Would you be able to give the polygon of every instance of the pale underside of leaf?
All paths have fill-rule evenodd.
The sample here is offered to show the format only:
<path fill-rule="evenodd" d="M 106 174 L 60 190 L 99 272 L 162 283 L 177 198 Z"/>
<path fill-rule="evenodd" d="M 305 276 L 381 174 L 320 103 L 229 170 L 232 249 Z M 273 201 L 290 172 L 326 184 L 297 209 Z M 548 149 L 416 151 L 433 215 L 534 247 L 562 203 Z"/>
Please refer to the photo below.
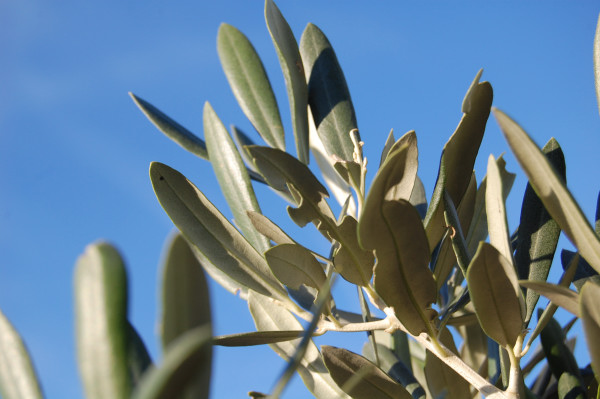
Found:
<path fill-rule="evenodd" d="M 591 359 L 591 362 L 596 378 L 600 377 L 600 309 L 598 305 L 600 302 L 600 286 L 592 282 L 588 282 L 583 285 L 581 291 L 580 310 L 583 327 Z"/>
<path fill-rule="evenodd" d="M 574 315 L 579 317 L 579 295 L 575 292 L 565 287 L 545 282 L 527 281 L 518 281 L 521 285 L 538 293 L 546 297 L 557 306 L 562 307 Z"/>
<path fill-rule="evenodd" d="M 265 257 L 271 269 L 276 277 L 285 285 L 294 289 L 299 289 L 302 284 L 319 289 L 325 284 L 326 278 L 323 267 L 307 249 L 297 244 L 280 244 L 265 252 Z"/>

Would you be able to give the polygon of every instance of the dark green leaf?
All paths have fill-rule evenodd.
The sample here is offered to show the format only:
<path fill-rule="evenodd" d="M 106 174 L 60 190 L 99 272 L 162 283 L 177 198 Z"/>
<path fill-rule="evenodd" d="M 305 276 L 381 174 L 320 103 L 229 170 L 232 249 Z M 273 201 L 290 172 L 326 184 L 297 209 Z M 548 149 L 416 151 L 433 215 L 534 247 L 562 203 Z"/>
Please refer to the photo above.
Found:
<path fill-rule="evenodd" d="M 572 374 L 565 372 L 560 377 L 558 381 L 558 399 L 586 399 L 586 392 L 579 378 Z"/>
<path fill-rule="evenodd" d="M 298 158 L 302 163 L 309 164 L 309 133 L 307 109 L 308 103 L 308 89 L 304 70 L 298 46 L 292 31 L 287 22 L 276 5 L 272 0 L 265 0 L 265 17 L 270 34 L 277 52 L 286 83 Z"/>
<path fill-rule="evenodd" d="M 444 147 L 441 158 L 437 181 L 426 217 L 425 222 L 430 248 L 434 249 L 444 233 L 442 197 L 445 189 L 457 207 L 460 206 L 460 201 L 470 181 L 475 161 L 483 136 L 487 120 L 490 112 L 493 94 L 491 85 L 487 82 L 478 83 L 472 84 L 467 95 L 469 112 L 463 114 L 462 118 L 456 130 Z"/>
<path fill-rule="evenodd" d="M 323 267 L 307 249 L 297 244 L 288 243 L 278 245 L 265 252 L 265 257 L 274 275 L 285 285 L 294 289 L 299 289 L 302 284 L 318 289 L 322 287 L 326 280 L 326 276 Z"/>
<path fill-rule="evenodd" d="M 225 346 L 227 347 L 250 346 L 269 344 L 289 341 L 301 338 L 304 332 L 303 330 L 293 330 L 291 331 L 261 331 L 233 334 L 213 337 L 213 345 Z"/>
<path fill-rule="evenodd" d="M 397 317 L 411 334 L 417 335 L 425 331 L 431 333 L 430 321 L 435 317 L 436 313 L 430 306 L 435 302 L 437 293 L 435 281 L 432 273 L 428 266 L 430 258 L 430 253 L 424 228 L 419 215 L 415 208 L 406 200 L 388 201 L 383 203 L 382 212 L 385 224 L 381 226 L 381 230 L 370 233 L 377 236 L 377 242 L 375 249 L 377 260 L 374 271 L 374 285 L 375 289 L 389 307 L 393 308 Z"/>
<path fill-rule="evenodd" d="M 523 316 L 522 312 L 523 304 L 522 292 L 518 284 L 516 273 L 511 263 L 501 255 L 497 249 L 488 243 L 481 242 L 478 249 L 469 266 L 467 273 L 467 279 L 469 290 L 474 307 L 481 326 L 488 336 L 496 341 L 500 346 L 513 348 L 518 336 L 523 332 Z"/>
<path fill-rule="evenodd" d="M 374 364 L 365 358 L 359 355 L 342 348 L 338 348 L 330 346 L 323 346 L 321 349 L 325 364 L 334 381 L 348 394 L 354 399 L 388 399 L 392 398 L 405 399 L 413 399 L 404 387 L 393 380 L 385 373 Z"/>
<path fill-rule="evenodd" d="M 87 246 L 83 254 L 78 258 L 75 273 L 75 314 L 78 362 L 86 397 L 91 399 L 120 398 L 129 398 L 131 391 L 131 383 L 128 365 L 128 347 L 129 333 L 127 318 L 127 278 L 124 264 L 117 250 L 107 243 L 101 242 Z"/>
<path fill-rule="evenodd" d="M 150 175 L 154 190 L 160 203 L 174 223 L 190 243 L 215 266 L 243 287 L 247 287 L 269 296 L 273 296 L 288 299 L 284 289 L 271 272 L 265 260 L 227 220 L 193 184 L 177 171 L 163 164 L 153 162 L 150 168 Z"/>
<path fill-rule="evenodd" d="M 134 386 L 138 384 L 142 376 L 149 368 L 153 366 L 151 358 L 142 339 L 134 327 L 128 322 L 128 334 L 129 338 L 128 343 L 128 362 L 131 379 Z"/>
<path fill-rule="evenodd" d="M 573 277 L 573 283 L 579 292 L 582 285 L 589 279 L 594 276 L 598 276 L 598 274 L 583 258 L 579 257 L 576 271 Z M 564 249 L 561 252 L 561 263 L 564 271 L 566 271 L 574 257 L 578 254 L 577 253 Z"/>
<path fill-rule="evenodd" d="M 159 367 L 151 369 L 145 374 L 131 397 L 133 399 L 169 399 L 181 397 L 186 391 L 190 385 L 195 383 L 197 379 L 204 381 L 210 380 L 212 350 L 211 341 L 211 327 L 206 325 L 188 331 L 172 342 L 166 352 L 162 363 Z M 197 399 L 208 399 L 209 387 L 205 384 L 203 393 L 198 393 Z"/>
<path fill-rule="evenodd" d="M 34 367 L 28 352 L 21 337 L 4 314 L 0 310 L 0 393 L 3 399 L 43 398 L 43 396 Z"/>
<path fill-rule="evenodd" d="M 566 344 L 565 340 L 566 338 L 562 328 L 556 320 L 552 319 L 541 332 L 540 337 L 541 342 L 544 353 L 552 372 L 558 380 L 563 373 L 568 373 L 581 379 L 581 375 L 576 361 L 571 351 Z"/>
<path fill-rule="evenodd" d="M 530 184 L 527 184 L 522 206 L 515 260 L 518 273 L 520 279 L 527 279 L 531 281 L 546 281 L 552 262 L 560 234 L 560 228 L 546 210 Z M 556 139 L 552 139 L 541 149 L 562 179 L 566 179 L 564 155 Z M 525 320 L 526 324 L 530 320 L 540 295 L 533 291 L 527 290 L 526 297 L 527 315 Z"/>
<path fill-rule="evenodd" d="M 284 150 L 285 146 L 284 133 L 275 97 L 262 63 L 254 48 L 246 36 L 233 26 L 223 23 L 219 29 L 217 39 L 217 47 L 220 60 L 223 68 L 233 92 L 243 111 L 264 140 L 271 146 Z"/>
<path fill-rule="evenodd" d="M 313 24 L 308 24 L 302 35 L 300 43 L 300 51 L 308 83 L 308 101 L 318 134 L 328 154 L 335 155 L 344 160 L 349 161 L 353 160 L 354 147 L 349 135 L 350 131 L 357 128 L 356 118 L 346 81 L 331 44 L 321 30 Z"/>
<path fill-rule="evenodd" d="M 129 93 L 136 104 L 153 124 L 164 134 L 183 148 L 193 154 L 203 159 L 208 159 L 208 155 L 205 142 L 193 133 L 175 121 L 151 104 L 131 93 Z"/>
<path fill-rule="evenodd" d="M 260 208 L 253 189 L 245 166 L 239 153 L 228 132 L 208 102 L 204 105 L 204 114 L 203 119 L 206 142 L 212 166 L 224 196 L 233 214 L 236 224 L 249 242 L 261 253 L 271 247 L 268 240 L 255 230 L 247 215 L 247 211 L 251 210 L 260 213 Z"/>

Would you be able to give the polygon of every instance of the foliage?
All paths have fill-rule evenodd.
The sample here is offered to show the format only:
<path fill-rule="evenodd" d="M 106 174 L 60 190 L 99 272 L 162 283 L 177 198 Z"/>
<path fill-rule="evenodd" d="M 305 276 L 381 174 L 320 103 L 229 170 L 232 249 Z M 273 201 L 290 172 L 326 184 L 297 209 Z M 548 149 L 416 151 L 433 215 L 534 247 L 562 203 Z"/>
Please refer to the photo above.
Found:
<path fill-rule="evenodd" d="M 76 263 L 75 288 L 78 361 L 87 398 L 207 398 L 209 394 L 212 346 L 268 345 L 288 363 L 270 395 L 251 391 L 253 397 L 279 397 L 295 371 L 316 398 L 461 398 L 482 395 L 492 398 L 547 397 L 569 398 L 597 396 L 600 371 L 600 240 L 566 187 L 564 157 L 554 137 L 541 150 L 512 118 L 492 106 L 492 88 L 478 73 L 466 93 L 458 126 L 443 148 L 433 196 L 427 201 L 418 172 L 417 135 L 412 131 L 397 139 L 390 132 L 376 174 L 367 191 L 365 159 L 350 94 L 333 48 L 321 30 L 309 23 L 298 43 L 273 0 L 265 0 L 265 19 L 280 61 L 288 93 L 296 155 L 286 150 L 284 130 L 275 96 L 260 59 L 249 40 L 238 29 L 223 23 L 218 32 L 217 46 L 221 63 L 236 99 L 266 145 L 254 144 L 235 126 L 229 133 L 208 101 L 203 109 L 204 140 L 187 130 L 150 103 L 132 94 L 137 105 L 162 132 L 196 156 L 210 161 L 235 220 L 233 225 L 190 180 L 169 166 L 155 162 L 150 165 L 150 178 L 158 200 L 181 233 L 171 238 L 163 266 L 161 332 L 164 359 L 155 366 L 127 316 L 127 275 L 121 256 L 114 247 L 102 241 L 89 246 Z M 503 158 L 488 157 L 487 175 L 477 184 L 473 168 L 491 111 L 529 180 L 521 211 L 520 227 L 512 236 L 508 230 L 505 201 L 514 180 Z M 0 313 L 0 389 L 4 399 L 43 396 L 26 349 L 10 323 Z M 213 337 L 205 273 L 247 302 L 257 331 Z M 264 184 L 290 203 L 286 211 L 300 228 L 312 224 L 332 248 L 323 255 L 302 245 L 262 213 L 252 184 Z M 342 348 L 315 345 L 311 337 L 329 332 L 371 332 L 361 355 Z M 362 307 L 355 312 L 342 310 L 330 291 L 338 277 L 357 287 Z M 566 335 L 576 319 L 581 319 L 592 364 L 578 364 Z M 547 282 L 561 230 L 577 249 L 577 253 L 562 251 L 563 274 L 559 282 Z M 600 94 L 600 23 L 594 46 L 596 86 Z M 560 305 L 576 317 L 563 327 L 552 316 Z M 324 185 L 308 165 L 311 151 L 323 176 Z M 522 360 L 537 341 L 542 349 L 524 365 Z M 328 197 L 332 192 L 342 210 L 336 214 Z M 551 300 L 543 309 L 536 307 L 540 294 Z M 547 367 L 534 375 L 534 367 L 545 359 Z"/>

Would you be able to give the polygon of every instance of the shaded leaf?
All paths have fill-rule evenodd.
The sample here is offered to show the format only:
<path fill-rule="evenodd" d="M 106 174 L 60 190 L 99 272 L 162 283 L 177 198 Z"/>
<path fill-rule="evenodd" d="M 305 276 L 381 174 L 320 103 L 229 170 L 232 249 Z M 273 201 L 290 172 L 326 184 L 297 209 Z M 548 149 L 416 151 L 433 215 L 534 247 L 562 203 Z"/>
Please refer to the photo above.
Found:
<path fill-rule="evenodd" d="M 397 317 L 411 334 L 418 335 L 424 331 L 431 333 L 430 321 L 438 314 L 431 308 L 431 304 L 435 302 L 437 293 L 435 281 L 432 273 L 428 266 L 430 258 L 430 253 L 425 232 L 419 215 L 415 208 L 406 200 L 388 201 L 383 203 L 382 212 L 385 224 L 381 226 L 381 231 L 372 232 L 373 235 L 377 234 L 378 243 L 375 248 L 377 260 L 375 267 L 374 288 L 389 307 L 393 307 Z"/>
<path fill-rule="evenodd" d="M 458 373 L 447 365 L 431 352 L 427 350 L 426 357 L 425 373 L 429 390 L 434 398 L 443 397 L 447 399 L 461 399 L 470 397 L 470 384 Z M 456 354 L 458 353 L 449 330 L 445 329 L 441 333 L 440 338 L 441 342 L 449 349 Z"/>
<path fill-rule="evenodd" d="M 342 348 L 338 348 L 330 346 L 322 346 L 322 351 L 323 359 L 334 381 L 354 399 L 387 399 L 391 398 L 406 399 L 411 399 L 412 397 L 404 387 L 393 380 L 374 364 L 365 358 L 359 355 Z M 359 372 L 361 377 L 351 384 L 347 383 Z"/>
<path fill-rule="evenodd" d="M 409 201 L 417 210 L 422 218 L 424 218 L 426 214 L 427 210 L 427 198 L 424 185 L 421 179 L 416 175 L 414 186 L 410 196 Z"/>
<path fill-rule="evenodd" d="M 565 372 L 560 377 L 558 380 L 558 399 L 586 399 L 586 392 L 579 378 L 572 374 Z"/>
<path fill-rule="evenodd" d="M 131 397 L 133 399 L 168 399 L 180 397 L 200 373 L 200 380 L 209 381 L 211 365 L 211 336 L 210 327 L 205 325 L 188 331 L 172 342 L 165 354 L 162 364 L 158 367 L 150 370 L 145 374 Z M 199 399 L 208 399 L 209 387 L 205 386 L 204 392 L 195 397 Z"/>
<path fill-rule="evenodd" d="M 265 0 L 265 15 L 266 23 L 278 55 L 282 71 L 284 75 L 290 106 L 290 110 L 298 158 L 302 163 L 309 164 L 309 134 L 307 108 L 308 104 L 308 88 L 302 61 L 300 55 L 298 45 L 294 37 L 292 30 L 276 5 L 272 0 Z"/>
<path fill-rule="evenodd" d="M 220 61 L 234 95 L 243 111 L 261 136 L 269 145 L 284 150 L 285 146 L 284 133 L 277 104 L 269 81 L 262 63 L 256 51 L 246 36 L 233 26 L 223 23 L 219 28 L 217 39 L 217 47 Z"/>
<path fill-rule="evenodd" d="M 248 211 L 248 216 L 253 225 L 255 229 L 269 239 L 277 244 L 292 243 L 296 242 L 290 237 L 277 225 L 265 216 L 263 214 L 252 211 Z"/>
<path fill-rule="evenodd" d="M 523 300 L 521 290 L 518 284 L 516 273 L 510 262 L 502 256 L 498 250 L 490 244 L 481 241 L 478 249 L 469 266 L 467 273 L 467 279 L 469 290 L 474 307 L 481 326 L 487 335 L 503 347 L 508 346 L 512 349 L 523 329 Z"/>
<path fill-rule="evenodd" d="M 250 346 L 269 344 L 283 342 L 301 338 L 304 332 L 303 330 L 294 330 L 290 331 L 260 331 L 244 333 L 240 333 L 213 337 L 213 345 L 225 346 L 227 347 Z"/>
<path fill-rule="evenodd" d="M 357 235 L 358 223 L 351 215 L 345 215 L 342 219 L 341 223 L 338 227 L 337 236 L 342 245 L 338 250 L 334 252 L 333 263 L 336 270 L 346 280 L 357 285 L 366 286 L 370 282 L 373 271 L 374 258 L 372 251 L 368 251 L 362 250 L 359 244 Z"/>
<path fill-rule="evenodd" d="M 563 373 L 568 373 L 581 379 L 579 368 L 573 354 L 566 344 L 566 338 L 562 328 L 555 319 L 551 319 L 542 331 L 540 335 L 540 339 L 545 356 L 553 374 L 558 381 Z"/>
<path fill-rule="evenodd" d="M 598 305 L 600 302 L 600 287 L 597 283 L 588 282 L 583 285 L 581 291 L 580 306 L 581 318 L 591 361 L 592 367 L 597 380 L 600 376 L 600 309 Z"/>
<path fill-rule="evenodd" d="M 87 246 L 83 254 L 78 258 L 75 273 L 75 314 L 78 364 L 85 392 L 87 398 L 129 398 L 131 387 L 128 364 L 128 347 L 129 333 L 127 318 L 127 278 L 124 264 L 118 251 L 109 244 L 101 242 Z"/>
<path fill-rule="evenodd" d="M 467 94 L 470 113 L 464 113 L 456 130 L 445 145 L 441 157 L 437 180 L 425 220 L 426 229 L 431 249 L 435 248 L 444 233 L 442 197 L 445 189 L 457 207 L 461 206 L 460 201 L 470 181 L 475 161 L 483 136 L 487 120 L 490 112 L 493 94 L 491 85 L 487 82 L 478 82 L 479 73 L 475 80 L 477 84 L 472 84 Z"/>
<path fill-rule="evenodd" d="M 381 154 L 379 167 L 381 167 L 386 159 L 388 154 L 395 142 L 396 141 L 394 137 L 393 129 L 391 129 L 389 134 L 384 145 L 384 147 Z"/>
<path fill-rule="evenodd" d="M 600 271 L 600 242 L 592 229 L 585 216 L 560 177 L 556 173 L 554 169 L 537 146 L 519 125 L 502 112 L 495 108 L 494 113 L 504 135 L 521 166 L 527 175 L 532 186 L 548 211 L 556 221 L 572 243 L 576 246 L 581 254 L 596 271 Z"/>
<path fill-rule="evenodd" d="M 187 240 L 196 247 L 198 251 L 214 265 L 239 284 L 270 296 L 287 298 L 285 290 L 272 274 L 265 260 L 197 188 L 179 172 L 163 164 L 155 162 L 150 165 L 150 175 L 154 190 L 159 201 L 173 222 L 179 229 Z"/>
<path fill-rule="evenodd" d="M 41 388 L 32 362 L 26 347 L 20 335 L 2 312 L 0 310 L 0 393 L 3 399 L 43 398 L 43 396 Z"/>
<path fill-rule="evenodd" d="M 261 253 L 271 247 L 268 240 L 255 230 L 247 215 L 247 211 L 251 210 L 260 213 L 260 208 L 243 161 L 236 147 L 227 130 L 209 103 L 205 102 L 203 119 L 206 143 L 212 166 L 223 194 L 233 214 L 236 224 L 249 242 Z"/>
<path fill-rule="evenodd" d="M 307 249 L 297 244 L 288 244 L 279 244 L 265 252 L 265 257 L 269 266 L 277 278 L 285 285 L 294 289 L 299 289 L 302 284 L 318 289 L 322 287 L 326 280 L 326 276 L 323 267 Z"/>
<path fill-rule="evenodd" d="M 152 361 L 145 344 L 135 328 L 128 322 L 128 334 L 129 338 L 128 343 L 128 361 L 129 371 L 133 386 L 137 385 L 141 379 L 142 375 L 151 367 L 153 366 Z"/>
<path fill-rule="evenodd" d="M 579 297 L 577 293 L 565 287 L 549 283 L 544 282 L 518 281 L 521 285 L 533 290 L 546 297 L 556 305 L 562 307 L 566 310 L 579 317 Z"/>
<path fill-rule="evenodd" d="M 151 122 L 164 134 L 183 148 L 193 154 L 203 159 L 208 159 L 208 153 L 206 147 L 205 142 L 193 133 L 175 121 L 151 104 L 130 92 L 129 94 L 137 105 Z"/>
<path fill-rule="evenodd" d="M 336 156 L 347 161 L 352 161 L 354 147 L 349 135 L 350 131 L 357 128 L 356 118 L 346 81 L 334 51 L 326 37 L 320 29 L 312 24 L 308 24 L 303 33 L 300 42 L 300 51 L 308 84 L 308 101 L 318 134 L 328 154 Z"/>
<path fill-rule="evenodd" d="M 348 398 L 332 379 L 327 370 L 322 360 L 316 345 L 310 341 L 307 347 L 306 352 L 297 371 L 310 392 L 316 397 L 326 399 Z M 294 331 L 303 330 L 302 326 L 289 311 L 273 302 L 268 298 L 250 290 L 248 301 L 248 305 L 258 331 Z M 271 348 L 286 361 L 293 357 L 301 338 L 297 340 L 270 344 Z"/>
<path fill-rule="evenodd" d="M 573 283 L 579 292 L 583 284 L 590 278 L 599 275 L 583 258 L 579 257 L 576 271 L 573 277 Z M 561 252 L 561 263 L 564 271 L 565 269 L 566 271 L 571 262 L 577 254 L 577 253 L 564 249 Z"/>
<path fill-rule="evenodd" d="M 546 210 L 530 184 L 527 184 L 522 206 L 515 260 L 518 273 L 520 279 L 527 279 L 531 281 L 546 281 L 552 262 L 560 234 L 560 228 Z M 566 176 L 564 156 L 558 143 L 555 139 L 551 139 L 542 150 L 559 175 L 565 180 Z M 539 297 L 539 293 L 527 290 L 526 297 L 527 314 L 524 322 L 529 323 Z"/>

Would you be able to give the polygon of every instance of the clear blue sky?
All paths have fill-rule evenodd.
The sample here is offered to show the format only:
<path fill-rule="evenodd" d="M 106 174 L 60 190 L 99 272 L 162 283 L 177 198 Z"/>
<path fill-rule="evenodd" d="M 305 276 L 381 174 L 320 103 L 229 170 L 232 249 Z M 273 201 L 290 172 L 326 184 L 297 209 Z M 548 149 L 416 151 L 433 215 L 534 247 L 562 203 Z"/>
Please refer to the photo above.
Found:
<path fill-rule="evenodd" d="M 277 58 L 265 26 L 262 0 L 186 1 L 131 0 L 98 2 L 11 0 L 0 2 L 0 181 L 4 182 L 0 202 L 0 307 L 25 338 L 48 398 L 82 398 L 75 362 L 72 274 L 75 260 L 88 243 L 103 238 L 117 244 L 127 261 L 130 280 L 130 318 L 145 340 L 156 361 L 159 357 L 156 329 L 159 261 L 164 241 L 173 227 L 153 194 L 147 171 L 150 161 L 161 161 L 181 171 L 229 216 L 209 164 L 190 155 L 159 133 L 136 108 L 126 93 L 131 91 L 157 106 L 197 134 L 202 135 L 201 108 L 208 99 L 225 124 L 235 124 L 252 133 L 252 129 L 235 102 L 220 66 L 216 51 L 216 33 L 220 22 L 228 22 L 246 33 L 262 57 L 276 92 L 287 131 L 291 131 L 285 89 Z M 600 118 L 595 96 L 592 67 L 592 42 L 600 7 L 597 1 L 560 2 L 474 1 L 446 2 L 344 1 L 278 1 L 279 6 L 298 38 L 308 22 L 316 23 L 329 37 L 347 77 L 368 159 L 375 164 L 390 128 L 398 135 L 415 128 L 419 142 L 420 174 L 430 195 L 435 181 L 441 149 L 458 123 L 463 95 L 480 67 L 495 89 L 494 104 L 516 118 L 541 146 L 553 135 L 561 143 L 567 160 L 568 183 L 590 220 L 593 216 L 598 191 L 597 154 L 600 147 Z M 213 398 L 244 397 L 248 390 L 269 391 L 284 363 L 268 348 L 216 350 Z M 211 290 L 217 335 L 253 329 L 245 303 L 213 284 Z M 494 120 L 490 119 L 476 168 L 478 178 L 484 175 L 487 156 L 510 152 Z M 511 154 L 507 156 L 509 170 L 519 173 L 508 204 L 511 229 L 515 229 L 526 180 Z M 261 190 L 269 215 L 287 223 L 282 201 Z M 307 397 L 298 379 L 284 398 Z M 347 301 L 346 309 L 355 306 L 354 299 L 341 293 L 337 303 Z M 334 337 L 333 345 L 346 338 Z"/>

